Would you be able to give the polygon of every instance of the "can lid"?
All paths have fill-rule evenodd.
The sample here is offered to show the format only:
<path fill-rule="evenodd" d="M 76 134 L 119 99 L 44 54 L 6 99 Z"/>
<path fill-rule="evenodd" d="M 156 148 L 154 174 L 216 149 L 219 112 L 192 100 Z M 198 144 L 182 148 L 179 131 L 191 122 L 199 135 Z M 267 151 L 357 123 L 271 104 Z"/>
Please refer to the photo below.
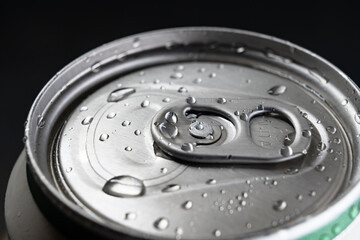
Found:
<path fill-rule="evenodd" d="M 140 238 L 171 238 L 194 239 L 256 237 L 283 239 L 286 230 L 286 237 L 298 238 L 314 231 L 335 218 L 359 197 L 358 176 L 360 119 L 359 110 L 359 90 L 348 77 L 323 59 L 290 43 L 262 35 L 243 31 L 214 28 L 182 28 L 148 33 L 120 40 L 101 47 L 70 64 L 45 87 L 31 110 L 26 132 L 28 139 L 26 143 L 32 172 L 50 199 L 73 211 L 72 217 L 83 217 L 90 223 L 97 223 L 100 231 L 108 229 Z M 325 221 L 313 223 L 319 218 Z"/>

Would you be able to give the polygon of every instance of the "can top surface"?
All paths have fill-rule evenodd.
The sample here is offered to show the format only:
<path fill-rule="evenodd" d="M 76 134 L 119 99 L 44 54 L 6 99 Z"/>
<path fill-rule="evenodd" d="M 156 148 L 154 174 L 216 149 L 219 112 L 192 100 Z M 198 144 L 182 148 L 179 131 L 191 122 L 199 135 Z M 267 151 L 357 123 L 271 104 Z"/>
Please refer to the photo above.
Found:
<path fill-rule="evenodd" d="M 52 79 L 38 97 L 31 110 L 26 128 L 26 145 L 32 174 L 50 200 L 68 210 L 66 214 L 83 221 L 108 237 L 124 234 L 135 238 L 196 239 L 223 238 L 299 238 L 315 230 L 335 218 L 359 197 L 358 175 L 360 119 L 359 110 L 359 90 L 348 77 L 329 63 L 312 53 L 287 42 L 259 34 L 236 30 L 216 28 L 180 28 L 147 33 L 125 38 L 103 46 L 74 61 Z"/>

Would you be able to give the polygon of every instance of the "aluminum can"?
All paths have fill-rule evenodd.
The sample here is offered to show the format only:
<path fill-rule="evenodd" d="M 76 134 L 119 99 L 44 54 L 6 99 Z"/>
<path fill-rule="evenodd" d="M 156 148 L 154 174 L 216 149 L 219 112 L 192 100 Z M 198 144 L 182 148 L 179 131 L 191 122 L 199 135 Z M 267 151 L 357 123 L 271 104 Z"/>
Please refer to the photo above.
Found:
<path fill-rule="evenodd" d="M 124 38 L 102 46 L 77 59 L 55 75 L 39 94 L 30 111 L 25 128 L 25 149 L 13 170 L 6 196 L 6 220 L 10 238 L 14 240 L 33 239 L 289 239 L 353 239 L 360 224 L 355 221 L 360 209 L 360 187 L 359 183 L 360 138 L 359 89 L 351 79 L 330 63 L 313 53 L 289 42 L 261 34 L 240 30 L 206 27 L 193 27 L 155 31 Z"/>

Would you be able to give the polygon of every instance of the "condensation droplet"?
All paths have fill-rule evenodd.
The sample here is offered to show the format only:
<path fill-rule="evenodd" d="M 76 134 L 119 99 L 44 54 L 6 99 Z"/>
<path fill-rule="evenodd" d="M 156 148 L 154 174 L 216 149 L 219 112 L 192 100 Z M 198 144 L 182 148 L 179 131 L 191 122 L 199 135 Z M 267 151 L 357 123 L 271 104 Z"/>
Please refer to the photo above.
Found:
<path fill-rule="evenodd" d="M 160 124 L 159 127 L 160 132 L 167 138 L 175 138 L 178 134 L 178 128 L 174 125 L 172 123 L 166 122 L 164 122 Z"/>
<path fill-rule="evenodd" d="M 209 181 L 208 179 L 206 183 L 212 185 L 212 184 L 216 184 L 217 180 L 216 182 L 216 179 L 209 179 Z"/>
<path fill-rule="evenodd" d="M 182 143 L 181 149 L 184 151 L 188 152 L 192 152 L 194 149 L 194 147 L 192 143 L 184 143 L 183 145 Z"/>
<path fill-rule="evenodd" d="M 80 108 L 80 112 L 87 111 L 88 109 L 88 107 L 86 106 L 84 106 Z"/>
<path fill-rule="evenodd" d="M 359 124 L 360 124 L 360 113 L 356 113 L 354 116 L 355 122 Z"/>
<path fill-rule="evenodd" d="M 84 125 L 88 125 L 92 122 L 93 118 L 92 116 L 87 116 L 86 118 L 82 120 L 81 124 Z"/>
<path fill-rule="evenodd" d="M 299 170 L 298 168 L 290 167 L 286 169 L 284 173 L 287 174 L 291 174 L 289 175 L 296 174 L 300 171 Z"/>
<path fill-rule="evenodd" d="M 162 100 L 162 101 L 166 103 L 170 102 L 170 98 L 167 97 Z"/>
<path fill-rule="evenodd" d="M 326 144 L 322 142 L 320 142 L 317 146 L 317 150 L 320 151 L 324 151 L 326 148 Z"/>
<path fill-rule="evenodd" d="M 172 74 L 171 73 L 170 78 L 175 79 L 179 79 L 183 78 L 183 74 L 179 72 L 176 72 Z"/>
<path fill-rule="evenodd" d="M 124 148 L 126 149 L 124 150 L 128 151 L 128 152 L 133 150 L 132 147 L 128 146 Z"/>
<path fill-rule="evenodd" d="M 198 71 L 198 72 L 202 73 L 206 71 L 206 69 L 202 67 L 203 68 L 199 68 Z"/>
<path fill-rule="evenodd" d="M 206 193 L 202 193 L 202 197 L 205 198 L 209 195 Z"/>
<path fill-rule="evenodd" d="M 325 171 L 325 168 L 327 168 L 323 165 L 320 164 L 316 166 L 315 169 L 316 171 L 321 172 Z"/>
<path fill-rule="evenodd" d="M 167 185 L 164 189 L 163 187 L 162 192 L 175 192 L 180 190 L 181 188 L 181 186 L 177 184 L 171 184 Z"/>
<path fill-rule="evenodd" d="M 332 126 L 328 126 L 326 129 L 329 133 L 334 134 L 336 133 L 337 129 L 336 128 Z"/>
<path fill-rule="evenodd" d="M 217 101 L 219 104 L 224 104 L 228 101 L 224 98 L 218 98 Z"/>
<path fill-rule="evenodd" d="M 91 71 L 95 73 L 99 72 L 101 68 L 101 66 L 100 62 L 98 62 L 94 63 L 91 67 Z"/>
<path fill-rule="evenodd" d="M 213 235 L 216 237 L 220 237 L 221 235 L 221 231 L 217 229 L 215 231 L 214 229 Z"/>
<path fill-rule="evenodd" d="M 298 199 L 300 202 L 303 198 L 303 195 L 299 194 L 296 196 L 297 201 Z"/>
<path fill-rule="evenodd" d="M 216 73 L 212 73 L 208 76 L 211 78 L 215 78 L 216 77 Z"/>
<path fill-rule="evenodd" d="M 202 82 L 202 79 L 201 78 L 197 78 L 193 80 L 193 83 L 198 84 Z"/>
<path fill-rule="evenodd" d="M 160 172 L 164 174 L 168 172 L 168 169 L 166 168 L 162 168 L 161 167 Z"/>
<path fill-rule="evenodd" d="M 111 119 L 115 118 L 116 114 L 117 113 L 111 112 L 107 115 L 108 120 L 109 119 Z"/>
<path fill-rule="evenodd" d="M 141 131 L 139 130 L 135 130 L 134 133 L 136 136 L 137 136 L 141 134 Z"/>
<path fill-rule="evenodd" d="M 184 87 L 180 87 L 178 90 L 179 93 L 185 93 L 189 91 Z"/>
<path fill-rule="evenodd" d="M 195 104 L 197 100 L 196 99 L 195 97 L 188 97 L 186 100 L 187 103 L 190 104 Z"/>
<path fill-rule="evenodd" d="M 270 89 L 266 92 L 268 92 L 268 94 L 276 96 L 281 95 L 284 93 L 285 93 L 286 89 L 287 89 L 286 86 L 280 85 L 276 86 L 275 86 Z"/>
<path fill-rule="evenodd" d="M 334 140 L 333 140 L 335 144 L 340 144 L 341 143 L 341 139 L 339 138 L 334 138 Z"/>
<path fill-rule="evenodd" d="M 293 155 L 293 151 L 291 147 L 289 146 L 283 146 L 280 151 L 281 155 L 286 157 L 289 156 Z"/>
<path fill-rule="evenodd" d="M 287 202 L 282 200 L 277 201 L 273 206 L 273 209 L 277 211 L 281 211 L 285 210 L 287 206 Z"/>
<path fill-rule="evenodd" d="M 118 176 L 113 178 L 112 178 L 106 182 L 103 188 L 103 191 L 108 194 L 113 196 L 125 198 L 136 197 L 142 196 L 145 192 L 145 187 L 143 181 L 134 177 L 130 176 Z"/>
<path fill-rule="evenodd" d="M 348 104 L 348 99 L 344 99 L 344 100 L 340 103 L 344 106 Z"/>
<path fill-rule="evenodd" d="M 137 214 L 134 212 L 129 212 L 125 214 L 125 220 L 135 220 L 137 218 Z"/>
<path fill-rule="evenodd" d="M 175 67 L 174 70 L 174 71 L 178 71 L 176 72 L 181 71 L 182 71 L 186 68 L 182 65 L 179 65 Z"/>
<path fill-rule="evenodd" d="M 127 126 L 131 125 L 131 122 L 127 120 L 126 120 L 122 122 L 122 126 L 126 127 Z"/>
<path fill-rule="evenodd" d="M 309 196 L 314 197 L 316 196 L 316 191 L 313 191 L 313 190 L 309 192 Z"/>
<path fill-rule="evenodd" d="M 240 116 L 240 111 L 236 110 L 234 113 L 235 116 Z"/>
<path fill-rule="evenodd" d="M 187 210 L 191 209 L 193 205 L 192 201 L 186 201 L 185 203 L 184 201 L 183 207 L 186 211 Z"/>
<path fill-rule="evenodd" d="M 70 173 L 72 171 L 72 167 L 68 167 L 66 170 L 67 173 Z"/>
<path fill-rule="evenodd" d="M 149 106 L 150 105 L 150 101 L 149 100 L 145 100 L 141 103 L 141 107 L 144 108 Z"/>
<path fill-rule="evenodd" d="M 117 89 L 110 93 L 107 100 L 109 102 L 117 102 L 124 99 L 134 93 L 135 93 L 136 90 L 133 88 L 119 88 L 121 89 Z"/>
<path fill-rule="evenodd" d="M 164 230 L 168 228 L 169 226 L 169 220 L 165 218 L 162 217 L 158 219 L 154 222 L 154 227 L 159 230 Z"/>
<path fill-rule="evenodd" d="M 244 53 L 245 51 L 245 47 L 238 47 L 236 50 L 237 53 Z"/>
<path fill-rule="evenodd" d="M 310 130 L 303 130 L 302 134 L 303 136 L 309 138 L 307 137 L 311 137 L 311 135 L 312 135 Z"/>
<path fill-rule="evenodd" d="M 44 119 L 42 115 L 38 115 L 37 122 L 38 129 L 39 128 L 44 128 L 45 124 L 46 124 Z"/>
<path fill-rule="evenodd" d="M 140 46 L 140 39 L 139 38 L 135 38 L 133 41 L 133 47 L 136 48 Z"/>
<path fill-rule="evenodd" d="M 101 134 L 99 138 L 100 141 L 106 141 L 109 137 L 109 135 L 105 133 L 103 134 Z"/>

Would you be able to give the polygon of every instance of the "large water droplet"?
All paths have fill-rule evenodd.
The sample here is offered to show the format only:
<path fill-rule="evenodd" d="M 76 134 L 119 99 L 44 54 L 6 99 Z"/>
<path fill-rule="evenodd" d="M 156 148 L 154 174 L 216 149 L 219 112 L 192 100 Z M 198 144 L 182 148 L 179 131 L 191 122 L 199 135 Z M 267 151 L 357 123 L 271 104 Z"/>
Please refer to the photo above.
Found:
<path fill-rule="evenodd" d="M 329 133 L 334 134 L 336 133 L 337 129 L 336 128 L 332 126 L 328 126 L 326 129 Z"/>
<path fill-rule="evenodd" d="M 174 112 L 167 112 L 164 117 L 167 122 L 174 124 L 176 124 L 178 120 L 178 117 L 176 113 Z"/>
<path fill-rule="evenodd" d="M 168 228 L 169 226 L 169 220 L 165 218 L 162 217 L 162 218 L 157 219 L 154 223 L 154 227 L 159 230 L 164 230 Z"/>
<path fill-rule="evenodd" d="M 81 125 L 88 125 L 92 122 L 93 118 L 92 116 L 88 116 L 84 119 L 83 119 L 81 123 L 83 124 Z"/>
<path fill-rule="evenodd" d="M 174 125 L 168 122 L 164 122 L 159 125 L 160 132 L 167 138 L 175 138 L 178 134 L 178 128 Z"/>
<path fill-rule="evenodd" d="M 133 88 L 119 88 L 121 89 L 117 89 L 110 93 L 107 100 L 109 102 L 117 102 L 124 99 L 134 93 L 135 93 L 136 90 Z"/>
<path fill-rule="evenodd" d="M 273 209 L 277 211 L 281 211 L 285 210 L 287 206 L 287 202 L 282 200 L 277 201 L 273 206 Z"/>
<path fill-rule="evenodd" d="M 171 184 L 167 185 L 164 189 L 163 187 L 162 192 L 175 192 L 180 190 L 181 188 L 181 186 L 177 184 Z"/>
<path fill-rule="evenodd" d="M 268 90 L 268 94 L 276 96 L 280 95 L 284 93 L 285 93 L 286 89 L 287 89 L 286 86 L 280 85 L 276 86 L 275 86 Z"/>
<path fill-rule="evenodd" d="M 145 192 L 145 187 L 143 181 L 134 177 L 130 176 L 118 176 L 113 178 L 112 178 L 106 182 L 103 188 L 103 191 L 108 194 L 113 196 L 125 198 L 136 197 L 142 196 Z"/>

